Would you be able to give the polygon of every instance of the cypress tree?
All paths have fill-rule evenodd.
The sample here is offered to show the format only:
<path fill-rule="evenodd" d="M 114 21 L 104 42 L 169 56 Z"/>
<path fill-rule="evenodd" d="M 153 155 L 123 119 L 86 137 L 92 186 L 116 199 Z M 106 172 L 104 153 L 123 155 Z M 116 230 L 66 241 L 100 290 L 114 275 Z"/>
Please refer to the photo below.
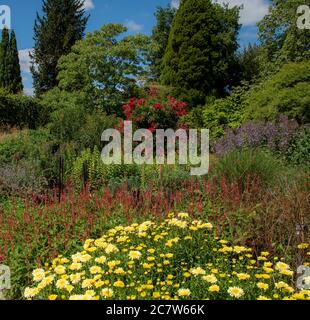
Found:
<path fill-rule="evenodd" d="M 177 12 L 173 22 L 168 44 L 163 61 L 163 66 L 161 78 L 161 82 L 165 85 L 169 85 L 175 88 L 175 93 L 181 98 L 188 101 L 192 106 L 205 103 L 206 97 L 210 95 L 220 97 L 224 95 L 232 80 L 230 74 L 236 59 L 236 51 L 238 47 L 238 43 L 237 38 L 240 27 L 238 22 L 239 18 L 239 8 L 235 7 L 230 10 L 227 5 L 224 6 L 214 3 L 210 0 L 181 0 L 180 8 Z"/>
<path fill-rule="evenodd" d="M 1 42 L 0 51 L 0 87 L 5 88 L 7 87 L 8 79 L 7 61 L 9 49 L 9 34 L 8 29 L 4 28 L 2 32 Z"/>
<path fill-rule="evenodd" d="M 151 58 L 152 62 L 151 67 L 152 74 L 155 79 L 159 79 L 161 72 L 161 68 L 163 60 L 164 55 L 168 44 L 169 36 L 171 30 L 173 19 L 176 13 L 176 9 L 169 5 L 166 7 L 158 7 L 156 11 L 155 16 L 157 21 L 156 25 L 153 29 L 152 34 L 152 39 L 156 47 L 156 49 L 153 54 Z"/>
<path fill-rule="evenodd" d="M 89 17 L 85 13 L 83 8 L 84 0 L 43 0 L 43 16 L 41 17 L 37 13 L 34 29 L 34 39 L 35 43 L 33 55 L 31 53 L 32 65 L 31 70 L 33 75 L 35 92 L 39 95 L 58 85 L 57 77 L 58 73 L 57 68 L 57 64 L 60 57 L 69 53 L 76 41 L 82 39 L 86 26 Z"/>
<path fill-rule="evenodd" d="M 16 36 L 14 31 L 12 31 L 11 34 L 9 48 L 7 56 L 6 68 L 7 70 L 7 81 L 6 86 L 11 93 L 18 93 L 22 91 L 23 89 L 21 73 L 18 52 L 17 47 Z"/>

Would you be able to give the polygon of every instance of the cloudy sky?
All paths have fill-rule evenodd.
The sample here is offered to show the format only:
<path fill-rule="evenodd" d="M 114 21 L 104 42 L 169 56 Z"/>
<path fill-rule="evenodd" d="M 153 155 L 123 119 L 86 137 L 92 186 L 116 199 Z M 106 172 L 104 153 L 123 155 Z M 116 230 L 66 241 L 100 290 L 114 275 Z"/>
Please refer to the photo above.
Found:
<path fill-rule="evenodd" d="M 179 0 L 85 0 L 85 7 L 90 15 L 87 31 L 92 31 L 99 28 L 104 24 L 109 22 L 122 23 L 127 26 L 130 34 L 141 32 L 149 35 L 155 23 L 154 13 L 157 6 L 165 6 L 169 4 L 177 8 L 179 4 Z M 25 89 L 25 93 L 30 94 L 33 92 L 32 87 L 32 79 L 29 68 L 29 52 L 33 46 L 33 28 L 36 12 L 41 12 L 41 6 L 42 0 L 32 0 L 28 1 L 22 0 L 4 0 L 0 3 L 10 6 L 12 13 L 12 28 L 16 30 L 22 72 Z M 240 43 L 241 47 L 257 41 L 257 33 L 256 24 L 268 11 L 268 0 L 212 0 L 215 2 L 224 3 L 228 3 L 232 6 L 237 5 L 244 5 L 241 15 L 241 22 L 243 25 L 240 35 Z"/>

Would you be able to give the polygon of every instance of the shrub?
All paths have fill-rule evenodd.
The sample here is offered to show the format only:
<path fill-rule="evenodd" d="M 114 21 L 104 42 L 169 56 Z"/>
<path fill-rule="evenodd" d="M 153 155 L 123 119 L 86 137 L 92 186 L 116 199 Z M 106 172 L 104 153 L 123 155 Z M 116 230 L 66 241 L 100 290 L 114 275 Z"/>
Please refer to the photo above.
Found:
<path fill-rule="evenodd" d="M 245 118 L 257 120 L 266 119 L 271 120 L 277 118 L 279 114 L 284 114 L 299 121 L 301 123 L 306 123 L 310 122 L 310 83 L 310 61 L 304 61 L 306 62 L 295 63 L 291 63 L 283 66 L 280 71 L 259 86 L 253 86 L 249 92 L 247 100 L 247 104 L 245 112 Z"/>
<path fill-rule="evenodd" d="M 187 115 L 187 103 L 182 102 L 170 96 L 163 98 L 157 88 L 153 87 L 148 93 L 147 97 L 142 99 L 132 98 L 128 103 L 123 106 L 124 115 L 126 120 L 133 121 L 133 124 L 138 128 L 148 129 L 153 132 L 157 129 L 173 129 L 178 127 L 183 116 Z"/>
<path fill-rule="evenodd" d="M 301 165 L 309 168 L 310 166 L 310 128 L 308 127 L 307 127 L 299 133 L 292 142 L 287 152 L 286 157 L 289 162 L 295 165 Z"/>
<path fill-rule="evenodd" d="M 265 147 L 275 152 L 285 153 L 290 146 L 299 129 L 298 123 L 294 120 L 290 120 L 285 116 L 280 116 L 277 121 L 268 122 L 264 121 L 253 122 L 251 121 L 244 124 L 239 128 L 235 130 L 230 129 L 226 131 L 226 135 L 220 139 L 219 139 L 214 148 L 216 154 L 221 155 L 226 154 L 236 149 L 249 148 Z"/>
<path fill-rule="evenodd" d="M 284 166 L 280 160 L 269 152 L 257 149 L 258 150 L 250 149 L 244 149 L 242 150 L 236 150 L 227 154 L 218 160 L 211 174 L 215 177 L 220 180 L 223 178 L 230 183 L 237 183 L 242 190 L 245 190 L 249 182 L 249 179 L 256 179 L 261 184 L 266 187 L 276 183 L 280 176 Z"/>
<path fill-rule="evenodd" d="M 294 272 L 284 260 L 273 259 L 269 256 L 269 252 L 260 252 L 259 256 L 255 257 L 252 249 L 242 246 L 234 246 L 227 241 L 214 236 L 212 224 L 202 220 L 191 219 L 187 213 L 181 213 L 176 216 L 172 214 L 162 222 L 146 221 L 140 224 L 135 224 L 128 226 L 118 226 L 108 231 L 99 239 L 87 239 L 80 251 L 72 251 L 66 256 L 61 255 L 52 261 L 48 261 L 49 267 L 35 269 L 32 274 L 32 285 L 24 290 L 24 298 L 30 299 L 61 300 L 129 300 L 133 299 L 148 300 L 170 299 L 185 300 L 221 300 L 256 299 L 260 300 L 289 298 L 296 299 L 310 299 L 309 290 L 295 292 L 293 278 Z"/>
<path fill-rule="evenodd" d="M 135 165 L 105 165 L 102 160 L 100 151 L 95 147 L 93 151 L 89 149 L 84 150 L 77 158 L 74 162 L 72 168 L 70 175 L 73 179 L 77 187 L 81 187 L 83 184 L 83 182 L 88 184 L 92 188 L 97 189 L 106 185 L 112 180 L 117 178 L 121 178 L 122 184 L 125 178 L 137 174 L 137 169 Z"/>
<path fill-rule="evenodd" d="M 204 109 L 203 114 L 203 121 L 204 127 L 210 129 L 210 134 L 211 138 L 215 139 L 221 137 L 225 132 L 227 128 L 235 129 L 239 128 L 244 118 L 244 109 L 245 91 L 249 88 L 246 86 L 242 87 L 238 87 L 233 90 L 231 95 L 223 99 L 218 99 L 214 101 L 207 103 Z"/>
<path fill-rule="evenodd" d="M 0 200 L 5 197 L 12 196 L 25 196 L 29 194 L 41 194 L 48 184 L 46 179 L 40 167 L 39 163 L 29 160 L 22 160 L 17 163 L 7 164 L 0 164 Z"/>
<path fill-rule="evenodd" d="M 0 125 L 8 125 L 12 127 L 17 127 L 22 128 L 27 127 L 30 129 L 34 129 L 45 123 L 46 119 L 47 119 L 45 110 L 44 108 L 37 99 L 19 94 L 15 95 L 9 94 L 2 90 L 0 90 Z"/>

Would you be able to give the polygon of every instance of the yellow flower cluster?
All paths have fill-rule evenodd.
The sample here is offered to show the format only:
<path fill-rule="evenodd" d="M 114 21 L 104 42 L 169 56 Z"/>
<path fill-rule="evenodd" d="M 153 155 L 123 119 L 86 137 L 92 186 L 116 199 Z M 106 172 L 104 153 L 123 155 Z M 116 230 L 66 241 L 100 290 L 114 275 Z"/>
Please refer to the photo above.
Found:
<path fill-rule="evenodd" d="M 275 299 L 310 300 L 310 290 L 295 291 L 294 286 L 294 273 L 288 264 L 282 259 L 275 258 L 271 259 L 269 252 L 263 252 L 256 258 L 251 249 L 243 246 L 231 245 L 228 241 L 219 239 L 213 235 L 213 224 L 204 221 L 191 219 L 187 213 L 181 213 L 177 215 L 170 214 L 168 218 L 160 223 L 149 221 L 139 224 L 133 224 L 129 226 L 118 226 L 108 231 L 100 239 L 89 239 L 85 241 L 81 251 L 74 254 L 70 257 L 59 256 L 47 265 L 46 269 L 37 269 L 33 271 L 33 285 L 25 289 L 23 296 L 27 299 L 99 300 L 112 299 L 118 300 L 151 299 L 251 299 L 264 300 Z M 298 247 L 302 250 L 309 248 L 305 243 Z"/>

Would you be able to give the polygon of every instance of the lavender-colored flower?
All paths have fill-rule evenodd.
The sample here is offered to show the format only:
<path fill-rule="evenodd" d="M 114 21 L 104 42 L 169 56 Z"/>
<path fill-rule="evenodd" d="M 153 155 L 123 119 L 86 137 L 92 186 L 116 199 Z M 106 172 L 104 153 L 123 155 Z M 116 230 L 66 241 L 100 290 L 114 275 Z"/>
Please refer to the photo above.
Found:
<path fill-rule="evenodd" d="M 291 120 L 287 117 L 282 115 L 275 121 L 260 121 L 256 122 L 250 121 L 244 124 L 237 130 L 228 129 L 225 134 L 217 143 L 214 148 L 215 153 L 219 155 L 224 155 L 236 149 L 249 148 L 266 147 L 273 151 L 278 151 L 285 152 L 290 146 L 291 141 L 299 131 L 300 127 L 295 120 Z"/>

